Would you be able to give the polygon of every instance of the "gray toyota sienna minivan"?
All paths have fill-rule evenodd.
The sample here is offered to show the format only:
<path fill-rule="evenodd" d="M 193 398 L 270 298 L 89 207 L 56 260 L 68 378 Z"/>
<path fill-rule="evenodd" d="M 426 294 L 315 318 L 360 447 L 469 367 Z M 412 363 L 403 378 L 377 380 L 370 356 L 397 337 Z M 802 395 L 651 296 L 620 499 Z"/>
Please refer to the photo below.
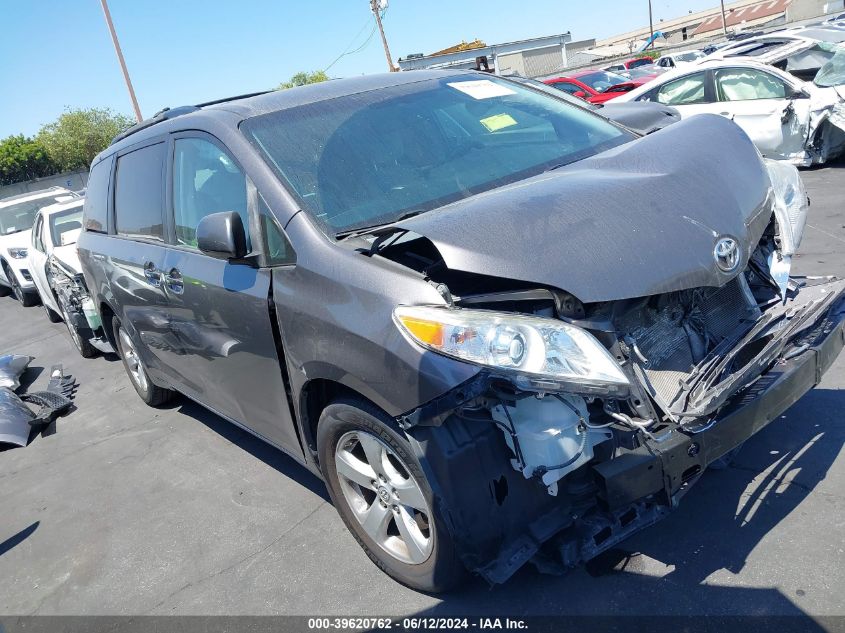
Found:
<path fill-rule="evenodd" d="M 789 276 L 806 220 L 808 199 L 795 168 L 763 159 L 738 126 L 720 116 L 696 116 L 644 137 L 538 90 L 482 73 L 420 71 L 344 80 L 165 111 L 124 133 L 92 163 L 79 248 L 87 290 L 99 310 L 104 336 L 119 353 L 138 396 L 155 407 L 180 392 L 280 449 L 324 479 L 339 515 L 374 562 L 402 583 L 425 591 L 445 590 L 469 571 L 499 583 L 536 556 L 561 568 L 580 564 L 665 515 L 713 462 L 728 460 L 741 444 L 815 385 L 843 347 L 843 281 Z"/>

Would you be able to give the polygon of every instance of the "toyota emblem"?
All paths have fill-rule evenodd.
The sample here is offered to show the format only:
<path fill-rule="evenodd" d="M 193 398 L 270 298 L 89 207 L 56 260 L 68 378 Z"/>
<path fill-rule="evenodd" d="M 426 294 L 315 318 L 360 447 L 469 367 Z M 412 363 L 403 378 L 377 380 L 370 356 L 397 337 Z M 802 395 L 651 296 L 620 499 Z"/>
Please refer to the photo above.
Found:
<path fill-rule="evenodd" d="M 729 273 L 735 271 L 740 262 L 740 253 L 737 241 L 729 237 L 723 237 L 718 240 L 714 249 L 714 258 L 721 271 Z"/>

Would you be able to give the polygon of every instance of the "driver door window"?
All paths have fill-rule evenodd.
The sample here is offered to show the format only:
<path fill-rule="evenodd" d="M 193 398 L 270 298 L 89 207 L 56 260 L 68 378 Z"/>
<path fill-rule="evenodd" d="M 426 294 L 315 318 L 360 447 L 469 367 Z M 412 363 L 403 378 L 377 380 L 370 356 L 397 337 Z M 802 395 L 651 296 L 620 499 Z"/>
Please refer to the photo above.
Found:
<path fill-rule="evenodd" d="M 672 106 L 705 103 L 705 72 L 699 72 L 685 76 L 665 84 L 658 89 L 654 99 L 659 103 Z"/>
<path fill-rule="evenodd" d="M 754 69 L 744 68 L 718 69 L 715 74 L 716 93 L 718 100 L 722 102 L 769 99 L 785 99 L 788 93 L 788 88 L 784 82 L 768 73 Z"/>
<path fill-rule="evenodd" d="M 235 211 L 241 216 L 249 244 L 249 220 L 247 208 L 246 177 L 231 157 L 217 145 L 203 138 L 176 138 L 174 146 L 173 175 L 173 205 L 176 241 L 180 245 L 197 248 L 196 230 L 200 220 L 210 214 L 226 211 Z"/>

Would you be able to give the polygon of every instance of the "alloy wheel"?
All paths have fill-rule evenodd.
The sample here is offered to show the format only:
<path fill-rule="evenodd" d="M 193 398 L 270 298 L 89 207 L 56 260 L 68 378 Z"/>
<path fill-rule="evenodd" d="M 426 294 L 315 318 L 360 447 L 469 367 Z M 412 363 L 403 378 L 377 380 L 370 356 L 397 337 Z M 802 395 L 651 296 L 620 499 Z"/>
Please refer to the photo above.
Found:
<path fill-rule="evenodd" d="M 382 549 L 403 563 L 423 564 L 431 555 L 434 543 L 433 515 L 421 488 L 408 469 L 393 449 L 372 434 L 361 431 L 351 431 L 344 434 L 337 443 L 335 451 L 335 466 L 343 496 L 365 533 Z"/>
<path fill-rule="evenodd" d="M 131 378 L 140 389 L 145 392 L 148 390 L 148 382 L 147 377 L 139 356 L 129 336 L 123 328 L 120 328 L 119 334 L 121 351 Z"/>
<path fill-rule="evenodd" d="M 19 302 L 24 303 L 24 298 L 23 291 L 20 285 L 14 272 L 13 273 L 10 269 L 6 269 L 6 274 L 10 281 L 13 293 L 15 297 Z"/>

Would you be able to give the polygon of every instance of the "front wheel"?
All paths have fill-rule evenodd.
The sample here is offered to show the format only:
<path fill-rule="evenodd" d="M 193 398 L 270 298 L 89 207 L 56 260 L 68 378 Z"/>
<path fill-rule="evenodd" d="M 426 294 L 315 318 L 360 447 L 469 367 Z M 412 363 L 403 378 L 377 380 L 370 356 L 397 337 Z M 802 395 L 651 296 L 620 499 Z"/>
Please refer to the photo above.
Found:
<path fill-rule="evenodd" d="M 332 501 L 345 524 L 374 563 L 386 573 L 409 587 L 428 592 L 441 592 L 453 588 L 467 573 L 459 559 L 451 537 L 435 507 L 431 488 L 407 440 L 394 429 L 390 418 L 366 403 L 351 400 L 336 402 L 326 407 L 320 418 L 317 435 L 319 459 Z"/>
<path fill-rule="evenodd" d="M 95 356 L 97 351 L 90 343 L 87 339 L 83 337 L 73 322 L 62 299 L 58 299 L 58 304 L 61 310 L 61 318 L 67 327 L 69 333 L 73 343 L 83 358 L 91 358 Z M 48 313 L 52 312 L 50 309 L 45 307 Z"/>
<path fill-rule="evenodd" d="M 171 400 L 175 395 L 174 391 L 157 386 L 150 379 L 132 339 L 118 318 L 114 317 L 112 321 L 113 333 L 117 351 L 123 363 L 130 381 L 141 399 L 149 406 L 159 406 Z"/>
<path fill-rule="evenodd" d="M 37 296 L 35 293 L 28 293 L 24 291 L 19 282 L 15 273 L 7 266 L 5 269 L 5 273 L 11 286 L 11 291 L 15 298 L 25 307 L 30 307 L 36 304 Z"/>
<path fill-rule="evenodd" d="M 41 300 L 42 306 L 48 319 L 52 323 L 59 323 L 64 318 L 53 310 L 52 310 L 42 298 Z M 61 305 L 60 303 L 57 299 L 57 304 Z"/>

